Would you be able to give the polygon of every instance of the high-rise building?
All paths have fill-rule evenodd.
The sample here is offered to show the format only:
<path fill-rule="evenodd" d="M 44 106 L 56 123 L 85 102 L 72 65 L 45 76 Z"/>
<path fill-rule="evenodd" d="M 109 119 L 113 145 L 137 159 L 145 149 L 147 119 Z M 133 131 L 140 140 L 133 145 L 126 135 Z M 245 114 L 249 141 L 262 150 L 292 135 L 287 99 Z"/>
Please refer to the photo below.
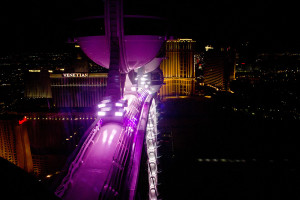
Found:
<path fill-rule="evenodd" d="M 0 120 L 0 156 L 14 164 L 22 168 L 26 171 L 29 172 L 33 172 L 33 165 L 29 140 L 28 134 L 26 129 L 20 124 L 18 124 L 18 121 L 13 119 L 11 120 L 5 119 L 7 120 Z"/>
<path fill-rule="evenodd" d="M 49 72 L 46 70 L 34 69 L 30 69 L 32 70 L 28 70 L 25 74 L 25 90 L 24 97 L 29 98 L 52 98 L 52 95 L 50 87 L 50 83 Z"/>
<path fill-rule="evenodd" d="M 165 78 L 194 78 L 195 76 L 194 61 L 194 46 L 195 42 L 191 39 L 177 39 L 175 40 L 168 40 L 166 43 L 166 55 L 167 59 L 163 60 L 163 62 L 161 63 L 160 67 L 163 72 Z"/>
<path fill-rule="evenodd" d="M 230 50 L 228 48 L 226 52 L 222 47 L 221 51 L 213 50 L 211 50 L 205 53 L 204 57 L 203 72 L 204 80 L 204 84 L 214 87 L 221 90 L 228 91 L 230 90 L 229 84 L 232 79 L 233 81 L 235 74 L 235 53 Z"/>
<path fill-rule="evenodd" d="M 176 39 L 172 40 L 168 40 L 166 43 L 166 59 L 161 63 L 160 67 L 163 72 L 165 85 L 162 86 L 160 90 L 160 95 L 162 98 L 175 96 L 188 96 L 194 93 L 195 70 L 194 61 L 194 51 L 195 41 L 191 39 Z"/>
<path fill-rule="evenodd" d="M 58 108 L 67 107 L 77 108 L 82 107 L 92 107 L 101 101 L 105 93 L 106 84 L 107 78 L 107 73 L 90 73 L 86 72 L 56 73 L 56 74 L 47 72 L 47 71 L 44 72 L 40 70 L 29 70 L 26 77 L 25 90 L 25 97 L 31 99 L 45 99 L 52 100 L 53 106 Z"/>
<path fill-rule="evenodd" d="M 176 79 L 168 78 L 163 80 L 165 85 L 162 86 L 160 90 L 160 94 L 161 98 L 177 97 L 182 96 L 190 96 L 194 94 L 195 90 L 195 83 L 194 79 L 186 78 Z"/>

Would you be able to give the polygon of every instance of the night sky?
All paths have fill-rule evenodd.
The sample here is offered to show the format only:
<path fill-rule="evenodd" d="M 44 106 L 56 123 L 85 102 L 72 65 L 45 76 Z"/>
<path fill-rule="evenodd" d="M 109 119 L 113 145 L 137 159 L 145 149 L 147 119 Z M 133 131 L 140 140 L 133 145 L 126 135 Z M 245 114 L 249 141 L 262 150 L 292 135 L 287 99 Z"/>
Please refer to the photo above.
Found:
<path fill-rule="evenodd" d="M 125 0 L 125 12 L 132 14 L 158 15 L 168 18 L 168 34 L 180 37 L 189 37 L 201 42 L 206 43 L 213 41 L 217 41 L 225 43 L 236 43 L 244 41 L 250 41 L 256 44 L 257 48 L 282 48 L 299 47 L 300 40 L 298 23 L 299 18 L 296 1 L 247 0 L 243 1 L 229 0 L 225 1 L 211 0 L 207 1 L 191 0 L 178 1 L 164 0 L 139 1 L 137 0 Z M 0 20 L 1 52 L 12 50 L 19 50 L 49 48 L 57 48 L 66 41 L 71 34 L 71 23 L 72 19 L 84 16 L 103 15 L 103 0 L 84 0 L 80 1 L 62 0 L 44 0 L 46 1 L 30 0 L 22 2 L 11 0 L 5 4 L 1 4 L 0 11 L 1 16 Z"/>

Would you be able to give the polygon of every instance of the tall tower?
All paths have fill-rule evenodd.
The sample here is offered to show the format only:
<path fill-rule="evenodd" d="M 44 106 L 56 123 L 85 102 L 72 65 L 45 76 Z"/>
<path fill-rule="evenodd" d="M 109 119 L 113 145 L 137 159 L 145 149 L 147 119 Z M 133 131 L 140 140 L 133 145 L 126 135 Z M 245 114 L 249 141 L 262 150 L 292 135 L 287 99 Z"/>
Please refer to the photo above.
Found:
<path fill-rule="evenodd" d="M 221 90 L 228 91 L 230 90 L 229 85 L 230 81 L 234 79 L 235 65 L 235 54 L 234 52 L 229 50 L 227 51 L 221 51 L 214 50 L 206 52 L 204 59 L 203 71 L 204 75 L 204 84 L 215 87 Z"/>
<path fill-rule="evenodd" d="M 195 89 L 194 85 L 195 77 L 194 54 L 194 49 L 195 41 L 191 39 L 178 39 L 174 40 L 168 40 L 166 43 L 166 59 L 161 63 L 160 67 L 163 72 L 165 85 L 160 88 L 160 94 L 161 98 L 170 97 L 185 96 L 189 96 L 193 94 Z"/>
<path fill-rule="evenodd" d="M 160 66 L 160 67 L 163 72 L 165 78 L 194 78 L 195 76 L 194 61 L 193 63 L 194 57 L 194 47 L 195 41 L 191 39 L 177 39 L 175 40 L 168 40 L 166 43 L 166 55 L 167 59 L 163 60 L 163 61 Z"/>
<path fill-rule="evenodd" d="M 31 152 L 27 129 L 25 128 L 15 120 L 0 120 L 0 156 L 4 158 L 28 172 L 33 172 L 33 165 Z"/>

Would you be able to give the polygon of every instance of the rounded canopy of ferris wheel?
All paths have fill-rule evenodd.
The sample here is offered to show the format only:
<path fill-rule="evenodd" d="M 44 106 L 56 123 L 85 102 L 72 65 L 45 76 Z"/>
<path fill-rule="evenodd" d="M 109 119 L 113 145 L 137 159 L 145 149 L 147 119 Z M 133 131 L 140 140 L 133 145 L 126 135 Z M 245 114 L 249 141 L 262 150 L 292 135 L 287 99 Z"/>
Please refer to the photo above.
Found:
<path fill-rule="evenodd" d="M 146 65 L 148 69 L 147 71 L 151 71 L 160 65 L 154 64 L 157 56 L 165 40 L 164 31 L 161 25 L 163 21 L 162 18 L 145 16 L 128 16 L 124 15 L 124 22 L 123 51 L 126 67 L 131 70 L 139 68 Z M 83 52 L 92 60 L 99 65 L 109 69 L 110 53 L 109 38 L 105 36 L 104 17 L 96 17 L 89 17 L 83 18 L 77 21 L 79 31 L 76 33 L 75 42 L 79 44 Z"/>

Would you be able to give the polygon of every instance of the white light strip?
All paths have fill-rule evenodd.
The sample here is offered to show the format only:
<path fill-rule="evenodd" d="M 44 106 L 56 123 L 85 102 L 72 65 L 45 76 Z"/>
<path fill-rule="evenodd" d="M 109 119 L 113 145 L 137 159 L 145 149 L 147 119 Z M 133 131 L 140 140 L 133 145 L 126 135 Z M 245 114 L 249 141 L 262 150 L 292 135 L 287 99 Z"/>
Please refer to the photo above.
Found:
<path fill-rule="evenodd" d="M 123 112 L 115 112 L 115 116 L 123 116 Z"/>
<path fill-rule="evenodd" d="M 99 104 L 98 107 L 98 108 L 102 108 L 106 106 L 106 104 L 102 103 L 103 104 Z"/>
<path fill-rule="evenodd" d="M 146 142 L 147 146 L 148 164 L 148 171 L 149 191 L 149 199 L 153 200 L 157 200 L 158 193 L 157 188 L 157 126 L 156 111 L 156 107 L 155 100 L 153 100 L 149 111 L 147 128 L 146 129 Z"/>

